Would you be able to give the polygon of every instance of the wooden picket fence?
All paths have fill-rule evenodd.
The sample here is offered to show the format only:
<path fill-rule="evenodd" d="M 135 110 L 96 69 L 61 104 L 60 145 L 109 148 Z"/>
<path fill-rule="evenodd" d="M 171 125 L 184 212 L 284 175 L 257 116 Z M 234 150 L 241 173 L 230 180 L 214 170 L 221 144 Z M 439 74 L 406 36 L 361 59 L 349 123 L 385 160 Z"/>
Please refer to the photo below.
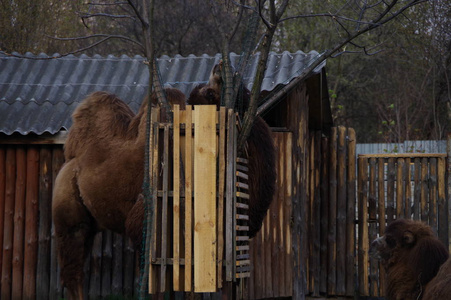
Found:
<path fill-rule="evenodd" d="M 152 202 L 155 214 L 152 220 L 151 229 L 149 280 L 149 292 L 153 294 L 171 290 L 201 293 L 217 292 L 225 282 L 235 282 L 237 278 L 244 278 L 250 276 L 248 209 L 247 160 L 237 157 L 236 141 L 237 135 L 237 121 L 235 113 L 222 107 L 218 113 L 215 106 L 189 106 L 182 112 L 176 104 L 173 113 L 173 123 L 163 123 L 158 121 L 159 109 L 152 110 L 151 132 L 150 137 L 152 144 L 152 166 L 151 171 L 153 199 L 158 200 Z"/>
<path fill-rule="evenodd" d="M 358 221 L 358 264 L 359 294 L 363 296 L 383 296 L 385 288 L 384 269 L 378 264 L 377 260 L 373 259 L 368 256 L 369 245 L 379 234 L 383 234 L 387 224 L 398 218 L 421 220 L 429 224 L 437 234 L 439 238 L 445 245 L 449 245 L 448 230 L 448 206 L 445 195 L 446 187 L 445 181 L 446 163 L 446 154 L 387 154 L 369 155 L 359 155 L 358 162 L 358 206 L 359 212 Z"/>

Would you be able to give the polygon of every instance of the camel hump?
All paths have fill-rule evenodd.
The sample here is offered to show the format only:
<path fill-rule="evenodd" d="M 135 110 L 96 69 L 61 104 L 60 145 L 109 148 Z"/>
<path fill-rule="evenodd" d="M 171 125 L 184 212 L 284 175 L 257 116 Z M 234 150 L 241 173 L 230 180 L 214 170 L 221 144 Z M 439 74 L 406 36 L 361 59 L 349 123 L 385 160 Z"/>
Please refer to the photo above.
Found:
<path fill-rule="evenodd" d="M 107 92 L 99 91 L 91 94 L 81 102 L 72 115 L 73 124 L 70 129 L 68 137 L 65 146 L 65 154 L 66 160 L 76 157 L 80 152 L 84 150 L 87 145 L 91 145 L 97 143 L 105 142 L 115 137 L 126 137 L 128 127 L 134 115 L 133 111 L 119 98 L 113 94 Z"/>

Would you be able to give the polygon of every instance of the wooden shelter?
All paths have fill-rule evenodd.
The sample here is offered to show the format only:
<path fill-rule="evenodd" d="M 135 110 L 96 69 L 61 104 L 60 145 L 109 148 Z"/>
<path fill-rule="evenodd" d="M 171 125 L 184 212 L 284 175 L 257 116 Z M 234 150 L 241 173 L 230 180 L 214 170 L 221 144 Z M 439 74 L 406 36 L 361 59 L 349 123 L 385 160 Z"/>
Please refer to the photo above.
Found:
<path fill-rule="evenodd" d="M 71 124 L 69 116 L 79 101 L 93 90 L 105 90 L 116 93 L 136 110 L 140 100 L 132 97 L 139 97 L 147 90 L 143 83 L 147 81 L 141 68 L 141 58 L 90 57 L 82 56 L 57 60 L 29 60 L 0 56 L 0 120 L 9 120 L 0 123 L 0 197 L 1 289 L 2 298 L 56 299 L 64 295 L 59 283 L 50 211 L 52 186 L 57 173 L 64 161 L 62 151 L 67 130 Z M 277 151 L 277 186 L 276 195 L 260 232 L 250 243 L 250 277 L 240 284 L 242 297 L 252 299 L 286 297 L 301 299 L 306 296 L 354 296 L 354 261 L 345 253 L 356 244 L 350 233 L 349 239 L 341 240 L 342 231 L 353 230 L 355 216 L 343 217 L 340 212 L 352 210 L 346 199 L 352 200 L 352 187 L 343 191 L 348 167 L 352 169 L 352 146 L 355 142 L 351 129 L 333 129 L 324 65 L 320 66 L 311 76 L 280 96 L 263 116 L 272 129 Z M 93 253 L 86 267 L 87 279 L 86 292 L 92 296 L 121 295 L 133 295 L 137 282 L 137 269 L 132 270 L 136 257 L 128 240 L 110 232 L 104 232 L 95 237 Z M 209 72 L 220 57 L 178 57 L 172 58 L 162 57 L 160 63 L 163 80 L 168 84 L 189 91 L 189 86 L 207 81 Z M 264 80 L 262 99 L 269 97 L 295 77 L 317 53 L 296 53 L 271 54 L 268 72 L 270 77 Z M 114 74 L 110 79 L 103 79 L 100 74 Z M 99 75 L 93 76 L 92 70 L 100 71 Z M 188 82 L 187 74 L 195 79 Z"/>

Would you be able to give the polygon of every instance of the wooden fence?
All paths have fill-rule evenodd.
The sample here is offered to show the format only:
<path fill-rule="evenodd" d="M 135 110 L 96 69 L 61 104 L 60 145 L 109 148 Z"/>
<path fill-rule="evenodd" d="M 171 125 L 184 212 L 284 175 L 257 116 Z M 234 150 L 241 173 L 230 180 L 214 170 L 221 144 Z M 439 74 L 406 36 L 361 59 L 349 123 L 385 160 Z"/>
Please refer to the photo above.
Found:
<path fill-rule="evenodd" d="M 446 154 L 419 154 L 371 155 L 359 155 L 358 162 L 358 203 L 359 210 L 358 235 L 358 262 L 359 294 L 365 296 L 383 296 L 385 288 L 384 270 L 376 260 L 368 257 L 369 246 L 371 241 L 384 232 L 386 224 L 398 218 L 406 218 L 424 221 L 430 225 L 437 234 L 439 238 L 445 245 L 449 245 L 448 230 L 448 206 L 445 193 L 446 189 L 445 177 L 446 167 Z"/>
<path fill-rule="evenodd" d="M 60 285 L 55 249 L 55 242 L 52 228 L 51 207 L 52 187 L 57 174 L 64 161 L 62 145 L 48 145 L 0 144 L 0 254 L 1 284 L 0 299 L 62 299 L 63 291 Z M 110 232 L 104 232 L 98 234 L 95 238 L 91 256 L 85 267 L 87 278 L 85 292 L 95 298 L 102 296 L 113 295 L 133 296 L 137 282 L 137 273 L 135 253 L 129 240 Z"/>
<path fill-rule="evenodd" d="M 150 245 L 149 292 L 153 294 L 171 290 L 201 293 L 217 292 L 227 282 L 235 282 L 237 278 L 245 278 L 250 276 L 248 209 L 247 199 L 249 199 L 247 179 L 247 159 L 238 158 L 236 146 L 237 133 L 235 113 L 222 107 L 217 114 L 215 106 L 199 105 L 192 110 L 190 105 L 182 112 L 174 105 L 174 123 L 161 123 L 156 121 L 159 114 L 157 109 L 152 110 L 152 163 L 151 172 L 152 176 L 153 206 L 154 215 L 151 226 L 152 230 Z"/>

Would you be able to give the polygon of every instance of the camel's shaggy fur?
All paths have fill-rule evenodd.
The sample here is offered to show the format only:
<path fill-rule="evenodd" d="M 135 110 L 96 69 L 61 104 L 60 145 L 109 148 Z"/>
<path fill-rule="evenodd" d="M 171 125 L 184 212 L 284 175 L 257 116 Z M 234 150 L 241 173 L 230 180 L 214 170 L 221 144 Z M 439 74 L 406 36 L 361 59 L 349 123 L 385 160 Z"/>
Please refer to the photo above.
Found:
<path fill-rule="evenodd" d="M 102 229 L 107 229 L 120 233 L 125 233 L 125 221 L 129 212 L 134 205 L 142 188 L 144 165 L 144 155 L 146 143 L 147 98 L 141 106 L 139 112 L 135 115 L 123 101 L 111 94 L 104 92 L 95 92 L 86 98 L 73 113 L 73 123 L 66 142 L 64 151 L 66 160 L 55 181 L 52 203 L 52 211 L 56 236 L 58 257 L 61 269 L 61 279 L 67 290 L 69 299 L 83 299 L 83 267 L 85 259 L 90 252 L 93 239 L 96 232 Z M 184 105 L 185 97 L 183 93 L 174 89 L 165 89 L 169 102 Z M 156 103 L 156 96 L 152 96 L 152 103 Z"/>
<path fill-rule="evenodd" d="M 276 150 L 274 145 L 270 128 L 262 118 L 258 116 L 254 119 L 254 123 L 247 141 L 248 146 L 249 162 L 248 166 L 249 170 L 249 193 L 250 197 L 249 202 L 249 236 L 254 237 L 262 226 L 263 220 L 272 201 L 275 192 L 276 172 L 275 166 L 276 156 Z M 195 87 L 188 98 L 188 104 L 216 104 L 219 108 L 220 102 L 220 95 L 222 86 L 221 69 L 221 64 L 217 64 L 213 69 L 208 84 Z M 250 91 L 242 86 L 242 92 L 238 97 L 243 97 L 243 99 L 237 99 L 236 103 L 244 105 L 242 109 L 246 109 L 250 99 Z"/>
<path fill-rule="evenodd" d="M 370 250 L 371 255 L 378 258 L 386 269 L 387 282 L 386 297 L 389 300 L 398 300 L 402 299 L 406 300 L 431 299 L 447 299 L 445 298 L 430 298 L 431 289 L 433 280 L 441 281 L 441 273 L 437 274 L 441 265 L 447 260 L 449 256 L 447 248 L 442 243 L 434 234 L 431 227 L 419 221 L 415 221 L 402 219 L 397 219 L 387 226 L 384 236 L 380 237 L 372 242 Z"/>

